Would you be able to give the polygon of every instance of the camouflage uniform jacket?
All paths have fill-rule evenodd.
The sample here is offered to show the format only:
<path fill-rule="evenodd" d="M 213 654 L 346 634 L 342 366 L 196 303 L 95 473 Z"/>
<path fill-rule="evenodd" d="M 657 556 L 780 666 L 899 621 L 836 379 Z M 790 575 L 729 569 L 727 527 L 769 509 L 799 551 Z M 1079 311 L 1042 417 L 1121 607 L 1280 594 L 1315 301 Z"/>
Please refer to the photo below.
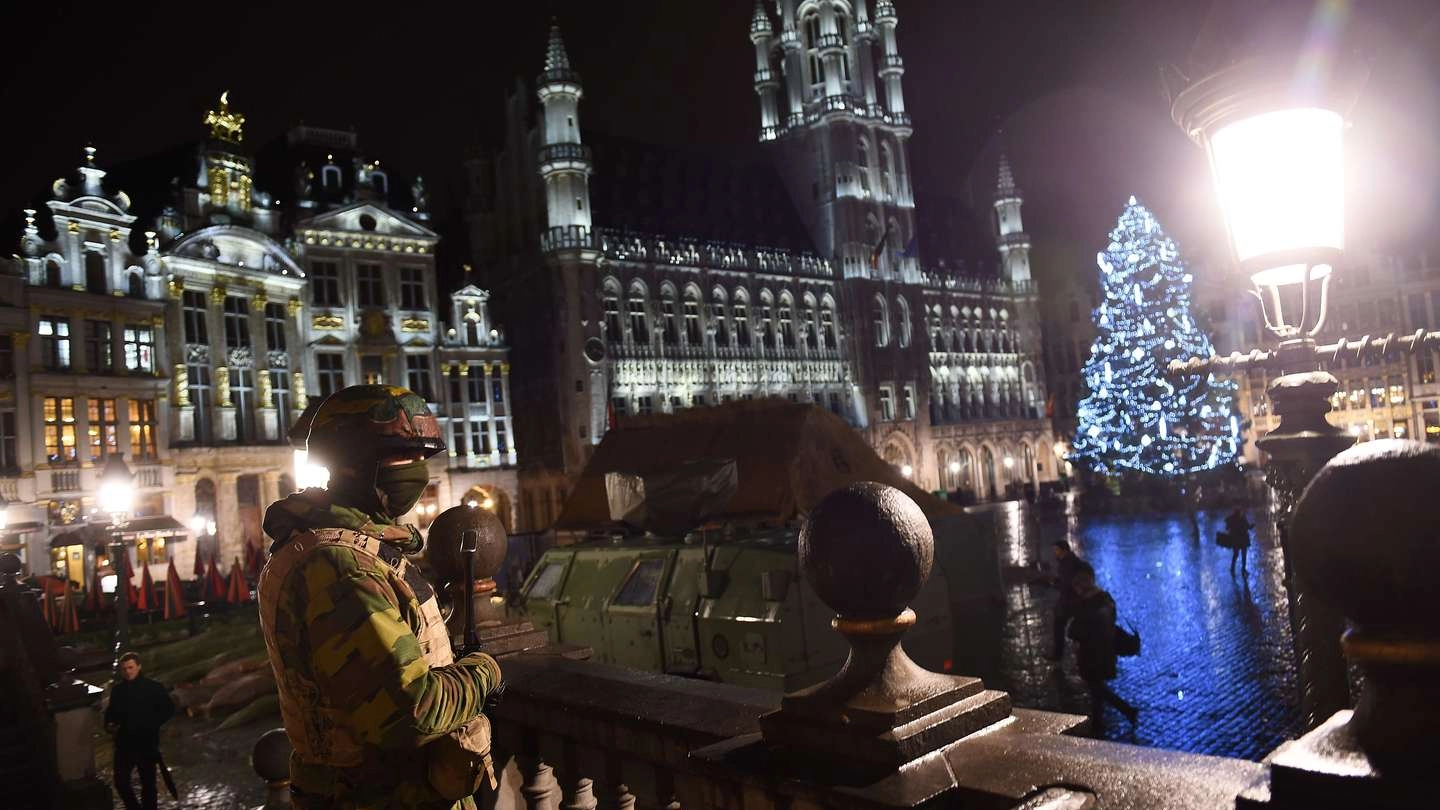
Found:
<path fill-rule="evenodd" d="M 443 799 L 428 784 L 423 746 L 465 725 L 480 714 L 486 697 L 500 682 L 499 668 L 491 657 L 476 654 L 453 664 L 431 588 L 404 556 L 422 547 L 418 534 L 408 527 L 389 525 L 357 511 L 329 503 L 324 491 L 308 490 L 274 504 L 266 513 L 265 530 L 276 541 L 259 585 L 262 625 L 278 685 L 285 728 L 295 749 L 291 762 L 292 785 L 312 800 L 299 799 L 296 806 L 359 810 L 473 810 L 470 798 L 454 804 Z"/>

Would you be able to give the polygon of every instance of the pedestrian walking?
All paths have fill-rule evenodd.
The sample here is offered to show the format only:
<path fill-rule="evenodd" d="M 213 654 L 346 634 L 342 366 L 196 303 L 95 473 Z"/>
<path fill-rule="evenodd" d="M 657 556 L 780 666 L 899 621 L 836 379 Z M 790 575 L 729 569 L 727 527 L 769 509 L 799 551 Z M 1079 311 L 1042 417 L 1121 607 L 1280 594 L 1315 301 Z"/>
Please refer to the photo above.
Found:
<path fill-rule="evenodd" d="M 109 703 L 104 715 L 105 727 L 114 737 L 114 784 L 126 810 L 157 810 L 156 772 L 160 762 L 159 741 L 160 727 L 174 715 L 174 705 L 166 688 L 158 682 L 141 675 L 142 664 L 135 652 L 126 652 L 121 656 L 119 666 L 120 679 L 112 688 Z M 133 790 L 132 773 L 138 770 L 142 795 L 138 801 Z"/>
<path fill-rule="evenodd" d="M 1238 558 L 1241 564 L 1242 573 L 1247 571 L 1248 555 L 1248 547 L 1250 543 L 1250 531 L 1253 527 L 1242 509 L 1237 507 L 1226 519 L 1225 523 L 1229 546 L 1231 552 L 1230 571 L 1233 576 L 1235 572 L 1235 564 Z"/>
<path fill-rule="evenodd" d="M 1064 655 L 1067 624 L 1071 619 L 1076 598 L 1074 588 L 1075 575 L 1081 571 L 1090 571 L 1093 577 L 1093 570 L 1089 564 L 1075 554 L 1068 542 L 1060 540 L 1053 544 L 1054 554 L 1057 560 L 1057 573 L 1049 579 L 1050 584 L 1057 588 L 1058 595 L 1054 611 L 1053 642 L 1050 660 L 1059 661 Z"/>
<path fill-rule="evenodd" d="M 1073 615 L 1069 630 L 1069 637 L 1076 642 L 1078 670 L 1090 693 L 1091 707 L 1090 715 L 1098 726 L 1102 724 L 1103 707 L 1106 702 L 1117 708 L 1132 725 L 1138 720 L 1138 709 L 1120 697 L 1108 686 L 1108 682 L 1117 676 L 1115 640 L 1116 606 L 1110 594 L 1097 586 L 1093 570 L 1088 567 L 1075 573 L 1073 586 L 1076 599 L 1073 605 Z"/>

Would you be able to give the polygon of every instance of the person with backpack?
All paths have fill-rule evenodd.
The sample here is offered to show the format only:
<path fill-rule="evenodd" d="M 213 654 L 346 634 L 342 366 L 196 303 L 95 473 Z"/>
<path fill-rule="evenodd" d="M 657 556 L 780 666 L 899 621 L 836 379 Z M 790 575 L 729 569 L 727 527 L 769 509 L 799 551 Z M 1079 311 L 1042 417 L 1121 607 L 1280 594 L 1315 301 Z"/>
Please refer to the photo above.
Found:
<path fill-rule="evenodd" d="M 1053 549 L 1057 562 L 1057 573 L 1047 581 L 1056 588 L 1058 593 L 1055 605 L 1052 633 L 1053 645 L 1050 660 L 1059 662 L 1064 656 L 1066 628 L 1073 615 L 1073 609 L 1076 599 L 1074 589 L 1074 579 L 1077 573 L 1083 570 L 1089 570 L 1093 577 L 1093 568 L 1076 554 L 1066 540 L 1058 540 L 1053 543 Z"/>
<path fill-rule="evenodd" d="M 1079 672 L 1090 694 L 1091 706 L 1090 715 L 1097 725 L 1102 725 L 1103 704 L 1108 703 L 1118 709 L 1133 726 L 1138 720 L 1138 709 L 1115 693 L 1107 684 L 1117 676 L 1116 625 L 1116 606 L 1111 595 L 1096 585 L 1094 571 L 1087 567 L 1076 572 L 1073 581 L 1074 599 L 1068 636 L 1077 644 L 1077 661 Z"/>

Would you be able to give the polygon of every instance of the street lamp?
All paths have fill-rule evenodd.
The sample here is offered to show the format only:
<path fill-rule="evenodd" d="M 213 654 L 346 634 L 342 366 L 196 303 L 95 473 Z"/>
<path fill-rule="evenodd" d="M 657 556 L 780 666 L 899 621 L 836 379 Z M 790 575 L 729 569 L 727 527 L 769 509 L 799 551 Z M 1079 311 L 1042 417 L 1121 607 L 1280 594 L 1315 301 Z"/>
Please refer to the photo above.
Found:
<path fill-rule="evenodd" d="M 1255 444 L 1267 453 L 1266 480 L 1277 496 L 1277 520 L 1305 720 L 1313 727 L 1349 704 L 1348 680 L 1338 641 L 1342 620 L 1330 608 L 1309 596 L 1290 571 L 1289 524 L 1294 505 L 1314 474 L 1332 457 L 1355 442 L 1355 436 L 1333 426 L 1326 417 L 1339 382 L 1325 367 L 1340 361 L 1359 362 L 1390 359 L 1416 350 L 1440 347 L 1440 331 L 1346 339 L 1320 346 L 1315 339 L 1325 325 L 1329 286 L 1344 252 L 1344 119 L 1366 77 L 1353 62 L 1337 62 L 1327 82 L 1298 82 L 1294 63 L 1274 55 L 1245 59 L 1194 81 L 1179 80 L 1170 87 L 1172 118 L 1189 136 L 1206 149 L 1234 258 L 1253 284 L 1266 328 L 1280 340 L 1275 348 L 1173 362 L 1169 373 L 1177 375 L 1242 372 L 1255 367 L 1277 375 L 1266 391 L 1280 424 Z"/>
<path fill-rule="evenodd" d="M 99 482 L 98 499 L 101 510 L 110 516 L 111 541 L 109 545 L 112 568 L 117 578 L 115 593 L 116 622 L 114 672 L 118 680 L 119 657 L 128 643 L 128 613 L 129 581 L 118 579 L 124 576 L 126 558 L 129 552 L 121 533 L 128 522 L 133 509 L 135 493 L 133 474 L 123 460 L 123 456 L 117 453 L 108 457 Z"/>

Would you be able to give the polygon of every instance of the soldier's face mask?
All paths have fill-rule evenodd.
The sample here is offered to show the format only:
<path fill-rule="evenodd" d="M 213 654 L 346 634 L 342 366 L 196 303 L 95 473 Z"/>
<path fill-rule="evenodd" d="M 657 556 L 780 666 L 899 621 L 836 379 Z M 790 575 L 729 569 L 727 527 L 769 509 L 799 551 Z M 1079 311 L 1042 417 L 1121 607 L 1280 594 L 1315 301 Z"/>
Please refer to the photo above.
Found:
<path fill-rule="evenodd" d="M 375 486 L 382 496 L 384 512 L 392 518 L 397 518 L 411 510 L 419 500 L 429 482 L 430 477 L 427 463 L 423 459 L 393 466 L 380 465 L 376 471 Z"/>

